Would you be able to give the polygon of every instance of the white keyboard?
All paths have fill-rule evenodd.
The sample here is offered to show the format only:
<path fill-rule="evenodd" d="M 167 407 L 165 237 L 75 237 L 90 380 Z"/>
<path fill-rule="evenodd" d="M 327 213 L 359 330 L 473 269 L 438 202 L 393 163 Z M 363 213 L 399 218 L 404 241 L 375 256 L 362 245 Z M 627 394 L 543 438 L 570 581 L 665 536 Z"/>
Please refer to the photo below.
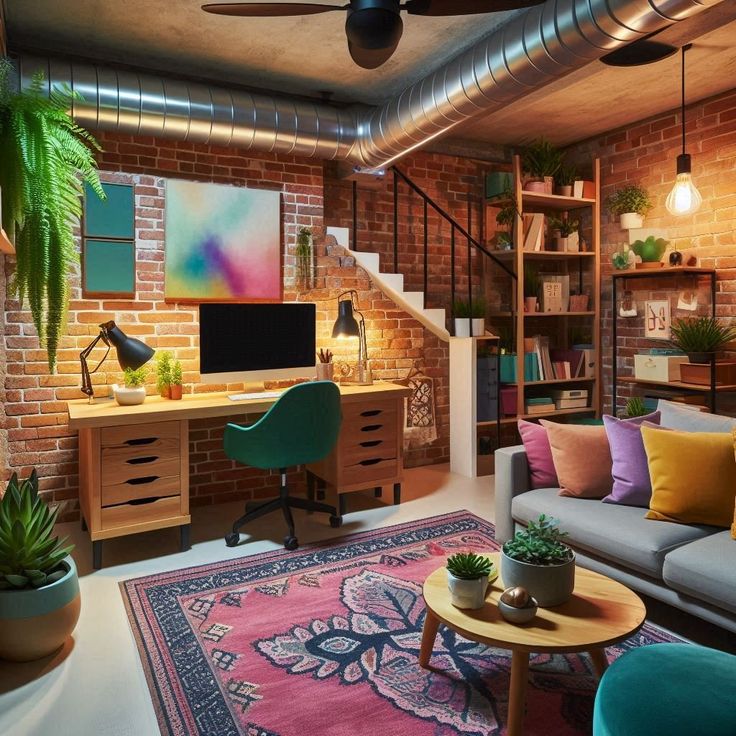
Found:
<path fill-rule="evenodd" d="M 261 399 L 268 399 L 277 398 L 282 395 L 283 391 L 260 391 L 262 392 L 244 393 L 228 395 L 228 398 L 233 401 L 237 401 Z"/>

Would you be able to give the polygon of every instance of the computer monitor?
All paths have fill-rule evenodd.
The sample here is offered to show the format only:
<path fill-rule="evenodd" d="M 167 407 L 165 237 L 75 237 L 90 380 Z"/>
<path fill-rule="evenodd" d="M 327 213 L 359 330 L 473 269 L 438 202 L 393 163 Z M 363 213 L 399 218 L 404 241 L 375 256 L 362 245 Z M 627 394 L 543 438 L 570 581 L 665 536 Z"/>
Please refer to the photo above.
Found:
<path fill-rule="evenodd" d="M 315 375 L 316 325 L 316 309 L 313 303 L 264 303 L 236 304 L 200 304 L 200 372 L 203 383 L 235 383 L 286 378 L 311 378 Z"/>

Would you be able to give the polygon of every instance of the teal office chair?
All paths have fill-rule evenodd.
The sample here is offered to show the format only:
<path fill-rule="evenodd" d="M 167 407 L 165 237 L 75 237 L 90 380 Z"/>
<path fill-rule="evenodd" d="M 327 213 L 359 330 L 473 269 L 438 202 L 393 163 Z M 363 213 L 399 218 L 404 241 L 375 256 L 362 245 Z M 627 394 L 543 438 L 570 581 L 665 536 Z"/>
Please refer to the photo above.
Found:
<path fill-rule="evenodd" d="M 288 534 L 284 540 L 285 549 L 294 550 L 298 545 L 291 508 L 330 513 L 330 526 L 339 527 L 341 520 L 335 508 L 323 503 L 289 495 L 287 487 L 286 468 L 319 461 L 330 453 L 337 440 L 342 420 L 339 389 L 332 381 L 318 381 L 295 385 L 286 391 L 262 418 L 253 425 L 245 427 L 230 423 L 226 427 L 224 437 L 224 451 L 229 458 L 246 465 L 263 469 L 278 469 L 281 477 L 279 498 L 264 503 L 248 511 L 233 524 L 232 532 L 224 538 L 228 547 L 236 546 L 239 541 L 239 530 L 244 524 L 280 508 L 288 525 Z"/>

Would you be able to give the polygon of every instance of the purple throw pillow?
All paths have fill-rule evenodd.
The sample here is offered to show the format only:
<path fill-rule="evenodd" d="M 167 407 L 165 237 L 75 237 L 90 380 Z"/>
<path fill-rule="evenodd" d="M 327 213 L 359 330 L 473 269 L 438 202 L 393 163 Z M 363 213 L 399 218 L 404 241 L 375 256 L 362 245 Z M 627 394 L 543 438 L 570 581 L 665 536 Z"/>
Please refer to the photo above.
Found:
<path fill-rule="evenodd" d="M 546 429 L 538 424 L 519 419 L 518 428 L 527 456 L 530 473 L 530 481 L 532 488 L 557 488 L 559 484 L 552 456 L 551 448 Z"/>
<path fill-rule="evenodd" d="M 604 416 L 603 420 L 611 451 L 613 484 L 611 493 L 602 499 L 604 503 L 608 503 L 648 508 L 652 491 L 648 462 L 640 429 L 643 423 L 659 425 L 661 413 L 655 412 L 648 415 L 625 420 L 620 420 L 611 416 Z"/>

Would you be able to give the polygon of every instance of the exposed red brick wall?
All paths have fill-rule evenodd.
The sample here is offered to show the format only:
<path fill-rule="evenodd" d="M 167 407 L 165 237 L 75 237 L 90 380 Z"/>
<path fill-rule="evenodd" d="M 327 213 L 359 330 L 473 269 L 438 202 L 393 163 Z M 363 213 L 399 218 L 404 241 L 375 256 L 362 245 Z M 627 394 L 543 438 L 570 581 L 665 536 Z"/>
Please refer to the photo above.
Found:
<path fill-rule="evenodd" d="M 282 191 L 283 196 L 284 266 L 284 300 L 312 300 L 318 304 L 318 344 L 333 349 L 338 359 L 355 360 L 351 347 L 332 343 L 329 335 L 335 316 L 335 296 L 346 288 L 356 288 L 366 315 L 369 350 L 376 377 L 391 379 L 404 377 L 415 360 L 426 374 L 436 379 L 440 437 L 432 446 L 407 452 L 407 466 L 449 459 L 448 352 L 445 345 L 373 287 L 367 276 L 340 247 L 325 240 L 323 210 L 323 169 L 320 161 L 238 151 L 233 149 L 107 134 L 100 138 L 105 151 L 99 159 L 103 180 L 136 184 L 137 300 L 82 300 L 79 276 L 74 276 L 67 333 L 60 345 L 57 375 L 47 375 L 45 352 L 39 349 L 29 314 L 15 301 L 5 299 L 5 340 L 0 332 L 0 350 L 6 351 L 7 374 L 4 382 L 7 444 L 2 471 L 6 476 L 15 469 L 24 474 L 37 466 L 43 488 L 55 502 L 65 502 L 65 519 L 77 515 L 78 475 L 78 447 L 76 434 L 67 425 L 66 400 L 80 398 L 79 353 L 97 333 L 99 322 L 113 318 L 127 334 L 138 336 L 152 347 L 171 350 L 183 363 L 186 391 L 239 390 L 241 386 L 200 386 L 198 368 L 198 315 L 197 306 L 164 303 L 164 177 L 170 176 Z M 259 470 L 234 466 L 221 452 L 224 420 L 192 422 L 190 444 L 192 505 L 264 496 L 273 490 L 277 478 Z M 295 238 L 299 227 L 311 227 L 315 236 L 316 278 L 315 289 L 302 293 L 295 291 Z M 112 359 L 92 378 L 98 394 L 105 395 L 107 386 L 122 379 Z M 6 259 L 6 278 L 12 275 L 12 259 Z M 149 377 L 149 393 L 155 392 L 153 371 Z"/>
<path fill-rule="evenodd" d="M 679 111 L 669 112 L 603 135 L 574 147 L 573 152 L 583 158 L 597 156 L 601 161 L 601 195 L 604 199 L 620 187 L 632 183 L 642 184 L 648 191 L 654 205 L 643 226 L 665 230 L 673 248 L 697 256 L 700 266 L 717 269 L 718 288 L 717 312 L 721 317 L 731 319 L 736 316 L 736 90 L 686 107 L 686 132 L 687 150 L 692 155 L 693 178 L 703 198 L 703 205 L 695 215 L 688 217 L 672 217 L 665 208 L 665 200 L 674 182 L 676 157 L 681 151 L 681 120 Z M 611 257 L 628 235 L 604 208 L 602 218 L 602 285 L 604 393 L 606 410 L 610 410 L 612 366 L 611 357 Z M 632 355 L 652 346 L 651 341 L 643 341 L 642 318 L 634 321 L 619 320 L 619 374 L 631 374 Z M 656 291 L 643 291 L 634 295 L 641 302 L 647 298 L 665 298 L 669 295 L 660 288 Z M 686 312 L 676 310 L 676 295 L 670 293 L 673 318 L 687 316 Z M 702 305 L 706 297 L 704 292 L 699 298 Z"/>

